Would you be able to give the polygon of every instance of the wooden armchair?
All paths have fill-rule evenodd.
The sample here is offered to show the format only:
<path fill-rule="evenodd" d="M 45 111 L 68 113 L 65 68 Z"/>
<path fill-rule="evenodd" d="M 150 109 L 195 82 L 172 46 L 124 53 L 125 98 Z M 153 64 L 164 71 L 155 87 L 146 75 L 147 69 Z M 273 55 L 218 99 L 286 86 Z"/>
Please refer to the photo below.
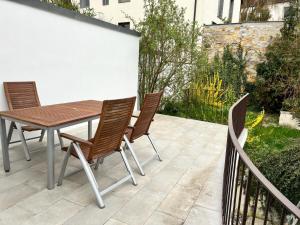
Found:
<path fill-rule="evenodd" d="M 125 141 L 126 145 L 126 148 L 130 149 L 132 152 L 132 146 L 129 144 L 134 142 L 134 141 L 142 136 L 146 135 L 148 138 L 156 154 L 155 157 L 157 156 L 160 162 L 161 161 L 162 161 L 159 153 L 149 133 L 149 129 L 152 122 L 155 114 L 159 106 L 163 93 L 164 92 L 160 92 L 156 93 L 146 94 L 139 116 L 132 116 L 137 118 L 137 119 L 134 125 L 127 128 Z M 143 165 L 150 161 L 152 158 L 146 161 L 141 164 L 140 164 L 138 160 L 135 160 L 136 163 L 142 175 L 144 175 L 144 172 L 141 165 Z"/>
<path fill-rule="evenodd" d="M 102 197 L 105 194 L 131 178 L 134 185 L 136 185 L 136 181 L 123 149 L 120 147 L 127 128 L 129 124 L 134 107 L 136 98 L 132 96 L 132 98 L 113 100 L 108 100 L 103 102 L 101 117 L 95 136 L 91 140 L 86 140 L 67 134 L 61 134 L 62 137 L 72 141 L 68 148 L 63 148 L 64 151 L 67 151 L 58 181 L 58 185 L 61 185 L 63 180 L 68 160 L 71 155 L 79 159 L 87 176 L 97 200 L 97 203 L 100 208 L 104 208 L 104 203 Z M 120 153 L 126 167 L 129 173 L 129 175 L 121 179 L 117 182 L 104 190 L 100 192 L 99 186 L 95 178 L 90 166 L 94 165 L 93 163 L 96 159 L 98 164 L 99 160 L 107 156 L 116 152 Z"/>
<path fill-rule="evenodd" d="M 37 107 L 41 106 L 36 87 L 36 83 L 32 81 L 26 82 L 3 82 L 4 89 L 7 102 L 9 110 L 14 110 L 28 108 Z M 42 130 L 40 128 L 31 126 L 22 126 L 18 123 L 12 122 L 9 129 L 8 136 L 8 144 L 10 144 L 14 128 L 18 131 L 19 136 L 24 148 L 25 155 L 27 160 L 30 161 L 31 159 L 26 141 L 24 134 L 24 131 L 30 132 L 35 131 L 41 130 L 41 134 L 38 138 L 40 142 L 42 141 L 46 130 Z M 60 143 L 62 146 L 62 142 L 60 138 Z M 59 129 L 57 132 L 59 133 Z"/>

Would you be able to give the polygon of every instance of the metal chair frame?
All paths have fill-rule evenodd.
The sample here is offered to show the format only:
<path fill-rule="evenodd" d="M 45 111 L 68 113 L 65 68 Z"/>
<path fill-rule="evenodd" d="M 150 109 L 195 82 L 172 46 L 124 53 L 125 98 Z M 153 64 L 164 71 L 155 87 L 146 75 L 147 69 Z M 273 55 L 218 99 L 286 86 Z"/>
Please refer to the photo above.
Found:
<path fill-rule="evenodd" d="M 26 160 L 29 161 L 31 160 L 30 154 L 28 146 L 26 142 L 28 140 L 36 139 L 38 138 L 40 143 L 41 141 L 42 143 L 45 134 L 45 130 L 41 129 L 41 133 L 40 136 L 27 139 L 25 138 L 24 134 L 24 130 L 21 124 L 13 122 L 11 122 L 10 125 L 7 139 L 8 145 L 18 142 L 22 143 L 25 156 Z M 31 95 L 29 96 L 33 99 L 34 105 L 33 104 L 32 107 L 36 107 L 41 106 L 40 103 L 35 82 L 29 81 L 27 82 L 3 82 L 6 98 L 8 104 L 9 110 L 14 110 L 15 106 L 13 101 L 11 97 L 10 89 L 10 85 L 31 85 L 32 87 L 31 91 L 32 91 Z M 11 142 L 11 140 L 14 129 L 16 129 L 18 133 L 20 140 L 21 141 Z M 57 130 L 57 135 L 58 133 L 59 141 L 62 148 L 63 146 L 63 141 L 60 137 L 60 130 Z M 14 91 L 16 91 L 17 87 L 13 87 Z M 22 108 L 20 107 L 22 106 L 18 105 L 17 109 Z M 39 130 L 38 127 L 35 131 Z M 25 105 L 24 108 L 26 108 Z M 20 94 L 22 93 L 17 93 Z"/>
<path fill-rule="evenodd" d="M 135 103 L 135 97 L 131 98 L 113 100 L 109 101 L 104 101 L 100 121 L 94 138 L 86 141 L 86 140 L 66 134 L 61 134 L 61 136 L 72 141 L 67 150 L 67 152 L 63 161 L 61 170 L 58 181 L 58 186 L 62 185 L 63 178 L 70 175 L 65 175 L 67 164 L 70 157 L 72 155 L 79 159 L 80 161 L 94 193 L 97 201 L 97 205 L 101 208 L 105 207 L 102 196 L 111 191 L 125 182 L 131 179 L 133 184 L 137 186 L 137 183 L 123 148 L 121 146 L 122 138 L 124 138 L 126 129 L 130 121 L 130 119 Z M 95 165 L 94 170 L 98 169 L 100 163 L 103 162 L 103 157 L 119 152 L 129 174 L 110 186 L 101 191 L 91 168 L 91 167 Z M 133 150 L 130 150 L 131 154 L 135 157 Z M 92 162 L 97 159 L 96 163 Z"/>

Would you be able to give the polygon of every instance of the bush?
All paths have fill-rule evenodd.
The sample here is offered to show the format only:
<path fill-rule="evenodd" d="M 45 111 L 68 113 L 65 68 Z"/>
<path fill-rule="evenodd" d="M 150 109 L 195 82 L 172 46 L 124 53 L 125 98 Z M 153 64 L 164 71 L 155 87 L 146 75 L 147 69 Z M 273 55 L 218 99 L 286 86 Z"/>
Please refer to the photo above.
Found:
<path fill-rule="evenodd" d="M 257 113 L 249 112 L 248 111 L 247 116 L 246 124 L 249 129 L 249 134 L 245 148 L 248 155 L 256 166 L 273 185 L 274 185 L 291 201 L 296 205 L 300 199 L 300 131 L 298 130 L 286 127 L 280 127 L 275 125 L 271 125 L 277 119 L 272 117 L 268 119 L 269 115 L 265 116 L 263 123 L 251 129 L 251 123 L 248 121 L 253 121 L 258 118 Z M 267 119 L 269 124 L 265 124 Z"/>
<path fill-rule="evenodd" d="M 275 152 L 266 157 L 262 164 L 261 163 L 260 169 L 265 176 L 292 202 L 296 205 L 300 200 L 300 146 L 296 146 L 280 152 Z"/>
<path fill-rule="evenodd" d="M 299 5 L 293 5 L 289 10 L 289 15 L 285 20 L 284 26 L 281 30 L 281 36 L 276 38 L 268 47 L 265 55 L 266 61 L 257 65 L 257 76 L 256 99 L 259 104 L 264 107 L 267 112 L 278 112 L 282 109 L 284 100 L 291 98 L 294 99 L 299 99 L 300 95 L 300 52 L 300 37 L 299 39 L 300 32 Z"/>

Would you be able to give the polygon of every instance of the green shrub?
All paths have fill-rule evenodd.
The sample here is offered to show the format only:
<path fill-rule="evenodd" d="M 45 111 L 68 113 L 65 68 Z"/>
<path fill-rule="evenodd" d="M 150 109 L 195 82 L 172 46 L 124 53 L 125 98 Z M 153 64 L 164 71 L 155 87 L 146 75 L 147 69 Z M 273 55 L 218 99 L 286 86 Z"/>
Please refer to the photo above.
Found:
<path fill-rule="evenodd" d="M 219 76 L 223 81 L 225 86 L 232 86 L 237 98 L 240 94 L 244 92 L 246 85 L 247 75 L 245 71 L 247 61 L 246 58 L 248 53 L 240 44 L 236 48 L 232 48 L 230 45 L 225 46 L 223 52 L 222 56 L 216 55 L 211 65 L 213 73 L 218 72 Z"/>
<path fill-rule="evenodd" d="M 260 64 L 257 65 L 257 78 L 256 99 L 259 104 L 264 107 L 266 111 L 273 112 L 277 112 L 281 110 L 283 106 L 283 102 L 287 99 L 292 98 L 300 98 L 300 47 L 300 37 L 299 39 L 300 31 L 299 8 L 298 2 L 297 4 L 292 6 L 289 10 L 289 15 L 285 20 L 284 26 L 281 30 L 281 36 L 276 38 L 268 47 L 265 54 L 266 60 Z"/>
<path fill-rule="evenodd" d="M 265 158 L 261 164 L 260 169 L 265 176 L 292 202 L 296 205 L 300 200 L 300 146 L 298 145 L 290 148 L 286 150 L 279 152 L 274 152 L 270 154 Z"/>

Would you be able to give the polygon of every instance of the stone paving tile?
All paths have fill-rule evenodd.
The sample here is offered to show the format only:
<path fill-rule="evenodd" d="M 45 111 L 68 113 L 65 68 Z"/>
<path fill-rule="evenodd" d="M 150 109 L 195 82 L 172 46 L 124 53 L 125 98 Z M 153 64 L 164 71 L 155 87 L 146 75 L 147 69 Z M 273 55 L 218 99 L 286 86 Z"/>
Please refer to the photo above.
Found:
<path fill-rule="evenodd" d="M 103 197 L 106 207 L 103 211 L 97 207 L 96 200 L 84 171 L 79 172 L 64 179 L 63 186 L 50 191 L 46 189 L 46 174 L 47 170 L 46 157 L 46 142 L 30 141 L 29 145 L 32 152 L 32 160 L 28 163 L 24 158 L 24 153 L 20 144 L 11 145 L 11 172 L 7 173 L 0 169 L 0 225 L 20 224 L 33 225 L 39 224 L 52 225 L 100 224 L 113 225 L 157 225 L 164 224 L 168 225 L 187 224 L 212 224 L 217 225 L 221 217 L 218 210 L 221 202 L 221 193 L 225 147 L 227 131 L 227 126 L 187 119 L 160 115 L 155 115 L 155 121 L 151 127 L 150 132 L 159 150 L 163 160 L 162 162 L 155 159 L 143 166 L 146 176 L 140 176 L 134 161 L 127 150 L 126 154 L 133 170 L 139 186 L 132 186 L 131 179 Z M 113 154 L 106 158 L 104 162 L 94 174 L 102 189 L 115 182 L 119 178 L 128 175 L 119 154 Z M 155 154 L 148 139 L 144 137 L 133 143 L 133 148 L 141 162 Z M 60 171 L 65 152 L 61 152 L 57 145 L 55 154 L 56 178 Z M 82 168 L 80 161 L 75 158 L 71 158 L 68 165 L 67 174 Z M 83 138 L 87 137 L 87 125 L 82 127 L 66 131 Z M 93 130 L 95 131 L 98 124 L 94 123 Z M 1 157 L 0 153 L 0 166 L 3 167 Z"/>
<path fill-rule="evenodd" d="M 170 192 L 166 198 L 162 201 L 158 209 L 160 211 L 178 218 L 185 220 L 189 212 L 197 198 L 200 192 L 200 188 L 183 187 L 185 186 L 176 185 Z"/>
<path fill-rule="evenodd" d="M 96 204 L 96 201 L 95 196 L 92 190 L 90 183 L 85 183 L 87 184 L 83 185 L 76 189 L 65 195 L 64 198 L 77 204 L 84 206 L 86 206 L 90 204 Z M 103 177 L 99 180 L 98 178 L 97 180 L 99 185 L 102 190 L 106 187 L 110 185 L 115 182 L 112 178 L 107 177 Z M 104 196 L 104 202 L 106 197 L 107 196 Z M 108 195 L 112 194 L 110 193 L 106 194 Z"/>
<path fill-rule="evenodd" d="M 162 199 L 160 195 L 156 195 L 155 193 L 145 192 L 147 191 L 142 191 L 138 193 L 126 204 L 125 204 L 123 208 L 115 214 L 112 218 L 116 219 L 122 222 L 132 225 L 141 225 L 145 223 L 147 219 L 148 219 L 159 204 L 160 203 Z"/>
<path fill-rule="evenodd" d="M 161 212 L 154 212 L 151 216 L 147 221 L 145 224 L 146 225 L 182 225 L 184 222 L 184 220 L 171 216 Z"/>
<path fill-rule="evenodd" d="M 207 209 L 202 207 L 196 206 L 194 206 L 191 210 L 184 224 L 185 225 L 219 225 L 222 223 L 221 218 L 221 213 L 216 211 Z"/>
<path fill-rule="evenodd" d="M 12 206 L 26 198 L 32 195 L 38 191 L 38 190 L 31 187 L 27 185 L 21 184 L 16 186 L 15 186 L 4 192 L 0 193 L 0 212 Z"/>
<path fill-rule="evenodd" d="M 114 219 L 110 219 L 103 225 L 128 225 L 124 223 Z"/>
<path fill-rule="evenodd" d="M 5 210 L 0 213 L 0 225 L 17 225 L 22 223 L 29 218 L 34 216 L 34 214 L 22 208 L 17 206 L 13 206 Z"/>
<path fill-rule="evenodd" d="M 34 225 L 36 224 L 41 225 L 48 225 L 63 224 L 63 222 L 67 220 L 74 215 L 78 213 L 78 212 L 82 207 L 76 204 L 66 200 L 62 199 L 54 204 L 49 208 L 47 210 L 40 213 L 32 217 L 31 217 L 23 223 L 21 224 L 28 225 Z"/>
<path fill-rule="evenodd" d="M 93 203 L 95 204 L 91 204 L 84 208 L 78 213 L 69 219 L 63 224 L 66 225 L 84 225 L 82 224 L 95 225 L 104 224 L 106 221 L 110 219 L 110 217 L 123 207 L 127 200 L 123 198 L 119 198 L 115 196 L 110 195 L 109 197 L 105 198 L 104 197 L 105 207 L 104 209 L 100 209 L 96 204 L 96 202 Z"/>
<path fill-rule="evenodd" d="M 68 181 L 64 181 L 64 185 L 63 185 L 52 190 L 45 189 L 17 203 L 17 207 L 18 206 L 31 212 L 37 214 L 45 210 L 55 203 L 63 198 L 63 196 L 77 188 L 80 185 Z"/>
<path fill-rule="evenodd" d="M 221 202 L 220 200 L 222 196 L 222 185 L 218 183 L 212 182 L 207 182 L 204 186 L 204 188 L 202 189 L 200 194 L 198 198 L 195 203 L 195 205 L 201 206 L 208 209 L 216 211 L 221 211 Z"/>

